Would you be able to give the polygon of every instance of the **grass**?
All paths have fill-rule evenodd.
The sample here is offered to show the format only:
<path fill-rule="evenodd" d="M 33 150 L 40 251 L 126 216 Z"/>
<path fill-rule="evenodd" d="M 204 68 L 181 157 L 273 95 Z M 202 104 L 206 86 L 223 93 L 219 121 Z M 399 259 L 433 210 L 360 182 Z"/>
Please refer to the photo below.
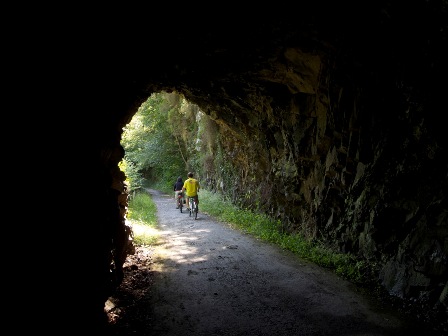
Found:
<path fill-rule="evenodd" d="M 128 208 L 127 219 L 133 228 L 134 238 L 134 244 L 137 246 L 147 246 L 154 245 L 158 239 L 158 232 L 157 227 L 158 225 L 156 212 L 157 210 L 155 205 L 148 193 L 138 192 L 130 199 Z"/>
<path fill-rule="evenodd" d="M 361 285 L 370 283 L 372 277 L 368 270 L 368 265 L 348 254 L 337 253 L 316 242 L 311 242 L 296 234 L 292 235 L 283 233 L 281 222 L 273 220 L 264 215 L 247 210 L 240 209 L 219 195 L 203 189 L 200 192 L 200 211 L 208 214 L 217 219 L 230 224 L 233 228 L 249 234 L 260 239 L 277 245 L 284 249 L 292 252 L 301 258 L 308 260 L 318 265 L 332 270 L 340 276 L 353 282 Z M 143 193 L 137 193 L 129 202 L 128 220 L 132 223 L 134 234 L 134 242 L 137 246 L 142 245 L 154 245 L 158 239 L 156 207 L 149 194 Z"/>

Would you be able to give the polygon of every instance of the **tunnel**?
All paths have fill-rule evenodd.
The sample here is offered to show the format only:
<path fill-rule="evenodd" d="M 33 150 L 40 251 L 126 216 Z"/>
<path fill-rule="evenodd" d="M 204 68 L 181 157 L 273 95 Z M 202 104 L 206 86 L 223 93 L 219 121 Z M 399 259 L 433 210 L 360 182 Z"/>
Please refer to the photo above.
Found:
<path fill-rule="evenodd" d="M 264 199 L 264 211 L 283 222 L 290 232 L 307 232 L 309 239 L 319 239 L 371 263 L 386 291 L 404 299 L 431 298 L 427 305 L 447 307 L 448 256 L 447 141 L 444 127 L 447 85 L 447 18 L 445 1 L 416 1 L 412 3 L 371 2 L 361 6 L 319 2 L 299 6 L 293 10 L 288 6 L 261 9 L 261 4 L 250 10 L 228 8 L 200 13 L 191 8 L 155 6 L 149 10 L 99 15 L 83 15 L 56 21 L 53 27 L 62 33 L 57 37 L 44 29 L 32 32 L 42 51 L 28 64 L 33 80 L 27 86 L 31 106 L 38 104 L 40 113 L 30 113 L 30 132 L 38 142 L 40 160 L 46 163 L 28 162 L 44 180 L 59 191 L 51 197 L 52 219 L 45 219 L 45 249 L 39 257 L 38 270 L 43 275 L 35 301 L 46 303 L 46 308 L 36 314 L 36 324 L 49 329 L 65 324 L 84 330 L 102 323 L 104 302 L 119 284 L 119 274 L 110 274 L 110 251 L 123 251 L 124 220 L 118 206 L 125 177 L 117 167 L 125 152 L 120 143 L 122 132 L 144 101 L 154 93 L 163 92 L 177 94 L 196 106 L 211 119 L 227 150 L 239 189 L 233 197 L 237 198 L 254 187 Z M 48 197 L 39 197 L 36 209 L 48 209 Z M 59 258 L 56 266 L 49 260 L 41 262 L 51 254 Z"/>

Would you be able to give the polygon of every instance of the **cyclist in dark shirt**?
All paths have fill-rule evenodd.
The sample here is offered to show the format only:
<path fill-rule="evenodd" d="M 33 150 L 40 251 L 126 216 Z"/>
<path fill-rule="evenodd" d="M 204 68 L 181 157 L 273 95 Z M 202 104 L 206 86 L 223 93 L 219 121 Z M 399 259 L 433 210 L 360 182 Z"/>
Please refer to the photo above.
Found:
<path fill-rule="evenodd" d="M 176 205 L 176 209 L 178 208 L 177 204 L 178 194 L 183 192 L 182 190 L 184 182 L 183 181 L 181 176 L 180 175 L 177 179 L 177 180 L 174 185 L 174 189 Z"/>

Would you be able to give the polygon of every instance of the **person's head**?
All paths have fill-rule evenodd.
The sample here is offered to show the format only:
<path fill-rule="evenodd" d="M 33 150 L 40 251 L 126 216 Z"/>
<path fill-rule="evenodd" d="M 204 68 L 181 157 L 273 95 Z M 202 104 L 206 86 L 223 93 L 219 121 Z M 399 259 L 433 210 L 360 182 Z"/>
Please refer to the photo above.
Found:
<path fill-rule="evenodd" d="M 178 182 L 182 182 L 182 178 L 180 175 L 177 179 Z"/>
<path fill-rule="evenodd" d="M 187 176 L 190 178 L 194 177 L 193 176 L 193 173 L 191 172 L 189 172 Z"/>

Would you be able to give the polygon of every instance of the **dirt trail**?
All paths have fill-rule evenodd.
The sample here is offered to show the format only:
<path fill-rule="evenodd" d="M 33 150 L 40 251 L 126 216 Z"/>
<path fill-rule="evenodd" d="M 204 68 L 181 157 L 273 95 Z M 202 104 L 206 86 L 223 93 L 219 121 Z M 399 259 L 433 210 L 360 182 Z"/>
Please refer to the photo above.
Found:
<path fill-rule="evenodd" d="M 291 253 L 230 228 L 227 224 L 219 222 L 200 211 L 197 220 L 189 216 L 188 212 L 181 213 L 176 209 L 173 197 L 154 190 L 149 190 L 157 206 L 162 241 L 152 252 L 151 274 L 152 280 L 138 304 L 139 308 L 133 311 L 138 320 L 127 325 L 128 335 L 196 335 L 270 335 L 302 335 L 415 335 L 416 326 L 412 326 L 398 314 L 365 295 L 350 283 L 338 277 L 333 273 L 301 259 Z M 119 335 L 125 335 L 122 329 Z"/>

